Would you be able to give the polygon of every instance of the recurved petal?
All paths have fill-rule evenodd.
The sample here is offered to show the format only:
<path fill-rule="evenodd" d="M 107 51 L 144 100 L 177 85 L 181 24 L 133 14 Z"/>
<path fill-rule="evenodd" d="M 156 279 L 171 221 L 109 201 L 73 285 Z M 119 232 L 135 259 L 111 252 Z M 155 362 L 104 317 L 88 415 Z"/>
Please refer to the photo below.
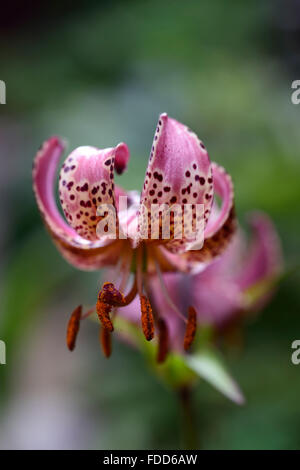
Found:
<path fill-rule="evenodd" d="M 204 243 L 202 249 L 198 250 L 191 250 L 183 254 L 189 265 L 189 269 L 192 270 L 196 268 L 196 264 L 200 262 L 205 263 L 222 254 L 227 247 L 233 236 L 236 230 L 237 225 L 235 216 L 233 187 L 231 178 L 224 169 L 215 163 L 212 164 L 213 172 L 214 194 L 219 196 L 222 202 L 221 208 L 217 209 L 216 201 L 214 201 L 214 205 L 204 232 Z"/>
<path fill-rule="evenodd" d="M 89 270 L 97 269 L 105 265 L 114 264 L 117 257 L 123 244 L 119 241 L 112 241 L 108 239 L 92 241 L 87 240 L 82 237 L 71 227 L 67 223 L 61 215 L 57 207 L 54 194 L 54 183 L 56 176 L 58 163 L 64 149 L 64 144 L 62 140 L 57 137 L 52 137 L 45 142 L 38 152 L 35 158 L 33 168 L 33 187 L 40 212 L 46 226 L 59 250 L 68 261 L 76 267 Z M 111 245 L 115 245 L 113 250 Z"/>
<path fill-rule="evenodd" d="M 195 205 L 204 204 L 204 218 L 206 223 L 210 213 L 213 196 L 213 185 L 211 163 L 206 148 L 196 135 L 185 126 L 174 119 L 170 118 L 165 113 L 160 115 L 153 142 L 141 197 L 141 204 L 149 211 L 152 205 L 159 204 L 165 204 L 168 208 L 173 207 L 177 212 L 174 219 L 178 216 L 182 217 L 182 207 L 189 204 Z M 177 240 L 172 231 L 168 248 L 173 251 L 184 251 L 186 239 Z M 145 224 L 148 220 L 143 218 L 144 225 L 140 227 L 141 232 L 145 233 Z M 166 242 L 167 238 L 160 233 L 158 238 Z M 152 217 L 150 225 L 154 223 Z"/>
<path fill-rule="evenodd" d="M 229 218 L 234 204 L 234 197 L 233 186 L 232 181 L 230 175 L 226 172 L 224 168 L 220 166 L 213 162 L 212 167 L 214 183 L 214 193 L 220 197 L 222 202 L 221 208 L 217 209 L 211 213 L 204 233 L 205 239 L 211 238 L 213 236 L 225 225 Z"/>
<path fill-rule="evenodd" d="M 254 212 L 249 218 L 253 233 L 253 237 L 250 243 L 250 246 L 244 259 L 242 267 L 235 280 L 242 290 L 248 289 L 257 284 L 265 280 L 272 280 L 281 272 L 283 263 L 282 260 L 282 254 L 280 242 L 275 228 L 272 222 L 268 216 L 261 212 Z"/>
<path fill-rule="evenodd" d="M 66 159 L 62 167 L 59 178 L 59 194 L 62 207 L 68 222 L 80 236 L 86 239 L 95 241 L 100 238 L 97 232 L 97 225 L 107 213 L 105 209 L 109 209 L 111 220 L 117 225 L 114 179 L 114 170 L 116 165 L 122 166 L 126 155 L 129 159 L 129 151 L 127 146 L 123 143 L 114 148 L 100 149 L 88 146 L 79 147 L 72 152 Z M 98 211 L 99 206 L 103 208 L 103 213 Z"/>

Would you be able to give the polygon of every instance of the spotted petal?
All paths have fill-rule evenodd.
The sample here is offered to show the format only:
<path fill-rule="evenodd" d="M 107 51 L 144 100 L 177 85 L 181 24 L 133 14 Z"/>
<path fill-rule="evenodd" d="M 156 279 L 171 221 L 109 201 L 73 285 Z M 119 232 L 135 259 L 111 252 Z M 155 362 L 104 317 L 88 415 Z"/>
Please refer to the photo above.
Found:
<path fill-rule="evenodd" d="M 194 133 L 181 123 L 169 117 L 165 113 L 160 115 L 153 142 L 140 203 L 149 211 L 152 205 L 165 204 L 168 208 L 173 207 L 177 214 L 175 214 L 173 228 L 178 217 L 182 220 L 182 207 L 188 204 L 195 205 L 203 204 L 205 223 L 207 222 L 211 208 L 213 192 L 212 170 L 208 154 L 203 144 Z M 169 240 L 160 231 L 157 237 L 160 241 L 164 240 L 166 248 L 174 252 L 184 252 L 189 239 L 176 236 L 176 228 L 172 233 L 172 225 Z M 143 234 L 152 227 L 155 221 L 152 208 L 151 218 L 143 218 L 140 230 Z M 145 226 L 148 221 L 148 227 Z"/>
<path fill-rule="evenodd" d="M 114 187 L 114 174 L 115 160 L 118 168 L 119 159 L 122 167 L 125 153 L 129 156 L 129 150 L 125 144 L 119 144 L 116 148 L 100 149 L 88 146 L 79 147 L 72 152 L 67 158 L 62 167 L 59 178 L 59 189 L 60 201 L 66 217 L 69 223 L 76 231 L 80 235 L 84 238 L 93 241 L 98 240 L 97 225 L 104 216 L 96 212 L 100 205 L 103 207 L 109 207 L 115 212 L 116 205 Z"/>
<path fill-rule="evenodd" d="M 114 264 L 118 258 L 124 242 L 119 240 L 113 241 L 107 239 L 93 240 L 89 240 L 81 236 L 70 226 L 65 221 L 58 210 L 55 199 L 54 192 L 54 184 L 58 163 L 64 149 L 64 145 L 61 139 L 56 137 L 52 137 L 44 143 L 38 152 L 35 159 L 33 169 L 33 186 L 38 206 L 45 224 L 58 248 L 66 259 L 72 264 L 78 268 L 90 270 L 99 268 L 105 265 Z M 115 154 L 115 149 L 109 149 L 104 152 Z"/>
<path fill-rule="evenodd" d="M 223 168 L 214 163 L 212 165 L 213 172 L 214 194 L 219 196 L 222 201 L 221 209 L 217 209 L 215 201 L 207 224 L 204 233 L 204 243 L 202 249 L 198 250 L 192 250 L 182 255 L 186 260 L 187 265 L 186 270 L 194 270 L 196 265 L 200 262 L 205 263 L 209 262 L 214 258 L 222 254 L 232 239 L 236 229 L 236 223 L 234 205 L 233 185 L 230 177 Z"/>

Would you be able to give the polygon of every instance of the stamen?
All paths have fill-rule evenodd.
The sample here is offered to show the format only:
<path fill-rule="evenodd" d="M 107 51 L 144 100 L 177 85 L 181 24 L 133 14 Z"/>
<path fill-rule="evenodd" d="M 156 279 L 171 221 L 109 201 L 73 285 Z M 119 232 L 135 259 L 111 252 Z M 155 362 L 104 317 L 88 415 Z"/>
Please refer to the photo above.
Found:
<path fill-rule="evenodd" d="M 141 320 L 143 332 L 147 341 L 149 341 L 153 339 L 154 335 L 154 319 L 152 310 L 151 305 L 149 300 L 145 295 L 141 295 L 140 297 L 141 311 Z"/>
<path fill-rule="evenodd" d="M 135 278 L 131 289 L 127 295 L 125 296 L 124 303 L 122 306 L 126 306 L 130 304 L 134 299 L 136 297 L 137 291 L 137 283 L 136 278 Z"/>
<path fill-rule="evenodd" d="M 80 322 L 82 310 L 82 306 L 80 304 L 73 312 L 68 322 L 66 340 L 67 346 L 70 351 L 73 351 L 75 347 L 77 335 L 80 327 Z"/>
<path fill-rule="evenodd" d="M 100 321 L 103 327 L 104 328 L 108 330 L 109 332 L 113 332 L 114 328 L 110 318 L 110 314 L 112 307 L 112 306 L 102 302 L 98 299 L 97 301 L 96 308 L 97 313 Z"/>
<path fill-rule="evenodd" d="M 143 248 L 141 247 L 137 249 L 136 264 L 136 273 L 137 287 L 140 298 L 143 294 Z"/>
<path fill-rule="evenodd" d="M 196 310 L 191 305 L 188 310 L 188 319 L 185 333 L 184 342 L 184 351 L 188 351 L 195 337 L 197 325 L 197 315 Z"/>
<path fill-rule="evenodd" d="M 126 251 L 126 253 L 123 257 L 122 263 L 121 266 L 121 272 L 123 273 L 120 284 L 119 285 L 119 289 L 122 293 L 124 291 L 127 285 L 130 275 L 132 261 L 133 255 L 133 250 L 128 250 L 130 251 Z"/>
<path fill-rule="evenodd" d="M 93 307 L 88 310 L 88 311 L 81 315 L 81 320 L 83 320 L 87 318 L 95 312 L 96 308 L 96 306 L 93 306 Z"/>
<path fill-rule="evenodd" d="M 167 325 L 164 319 L 163 318 L 159 318 L 157 325 L 159 332 L 158 342 L 157 361 L 159 363 L 163 363 L 165 360 L 167 356 L 169 348 L 169 335 Z"/>
<path fill-rule="evenodd" d="M 99 338 L 102 348 L 103 353 L 106 358 L 109 358 L 111 354 L 112 349 L 111 346 L 111 336 L 110 331 L 103 327 L 100 327 L 99 334 Z"/>
<path fill-rule="evenodd" d="M 176 306 L 171 299 L 164 281 L 159 265 L 156 259 L 154 259 L 156 269 L 160 283 L 161 288 L 164 295 L 165 299 L 174 312 L 186 323 L 187 323 L 187 319 L 185 317 Z"/>

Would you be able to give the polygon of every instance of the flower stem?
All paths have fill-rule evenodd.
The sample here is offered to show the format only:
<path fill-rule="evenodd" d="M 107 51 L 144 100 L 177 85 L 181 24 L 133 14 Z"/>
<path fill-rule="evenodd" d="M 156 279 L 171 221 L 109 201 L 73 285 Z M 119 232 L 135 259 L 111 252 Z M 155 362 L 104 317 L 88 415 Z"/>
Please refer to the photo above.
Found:
<path fill-rule="evenodd" d="M 193 407 L 192 398 L 192 390 L 190 386 L 184 385 L 177 390 L 179 405 L 180 405 L 181 419 L 181 425 L 180 425 L 182 437 L 182 448 L 185 450 L 191 450 L 198 449 L 197 429 L 196 425 L 195 414 Z"/>

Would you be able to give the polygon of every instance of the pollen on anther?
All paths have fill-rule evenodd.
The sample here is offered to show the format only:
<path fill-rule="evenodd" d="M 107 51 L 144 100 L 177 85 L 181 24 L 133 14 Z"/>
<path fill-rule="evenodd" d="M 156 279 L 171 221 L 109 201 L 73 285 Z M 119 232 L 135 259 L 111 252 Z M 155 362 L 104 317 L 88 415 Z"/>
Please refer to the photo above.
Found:
<path fill-rule="evenodd" d="M 194 340 L 196 332 L 197 326 L 197 315 L 196 310 L 191 305 L 188 310 L 188 316 L 185 334 L 184 341 L 184 351 L 188 351 L 190 347 Z"/>
<path fill-rule="evenodd" d="M 114 284 L 110 282 L 105 282 L 102 287 L 102 289 L 99 293 L 98 297 L 99 301 L 106 303 L 112 306 L 121 306 L 123 305 L 125 300 L 123 295 L 119 290 L 115 288 Z"/>
<path fill-rule="evenodd" d="M 148 341 L 152 340 L 154 336 L 154 321 L 152 309 L 149 299 L 144 295 L 140 295 L 141 313 L 141 320 L 143 332 L 146 339 Z"/>
<path fill-rule="evenodd" d="M 112 349 L 111 344 L 111 335 L 110 331 L 105 328 L 101 326 L 100 329 L 99 334 L 99 338 L 102 348 L 103 353 L 106 358 L 109 358 L 111 354 Z"/>
<path fill-rule="evenodd" d="M 103 327 L 106 328 L 111 333 L 114 329 L 113 325 L 110 318 L 110 314 L 112 307 L 112 306 L 102 302 L 98 299 L 96 305 L 96 310 L 100 321 Z"/>
<path fill-rule="evenodd" d="M 68 322 L 66 340 L 67 346 L 70 351 L 73 351 L 75 347 L 77 335 L 80 327 L 80 320 L 82 312 L 82 307 L 80 304 L 73 312 Z"/>

